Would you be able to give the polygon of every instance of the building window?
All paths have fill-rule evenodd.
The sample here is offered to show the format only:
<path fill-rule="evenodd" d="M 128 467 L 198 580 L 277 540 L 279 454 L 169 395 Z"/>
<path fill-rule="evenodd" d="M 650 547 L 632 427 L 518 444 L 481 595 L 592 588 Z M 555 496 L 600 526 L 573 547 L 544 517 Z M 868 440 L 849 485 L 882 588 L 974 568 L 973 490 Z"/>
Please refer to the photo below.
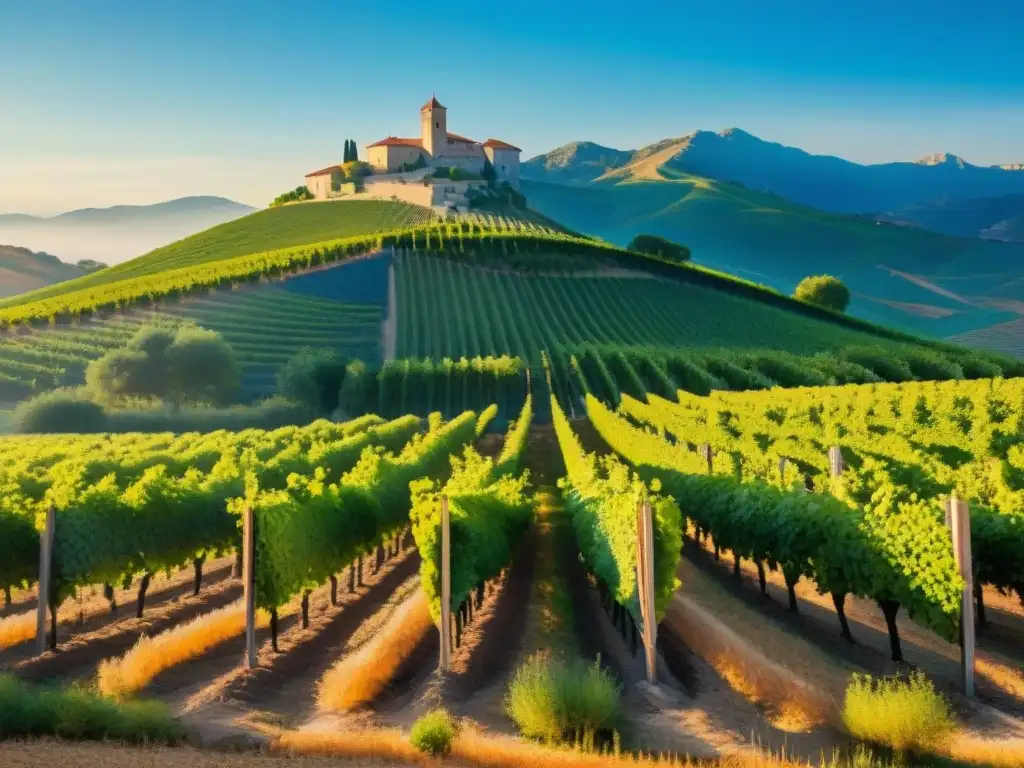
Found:
<path fill-rule="evenodd" d="M 439 122 L 435 122 L 435 128 L 438 129 L 439 129 Z"/>

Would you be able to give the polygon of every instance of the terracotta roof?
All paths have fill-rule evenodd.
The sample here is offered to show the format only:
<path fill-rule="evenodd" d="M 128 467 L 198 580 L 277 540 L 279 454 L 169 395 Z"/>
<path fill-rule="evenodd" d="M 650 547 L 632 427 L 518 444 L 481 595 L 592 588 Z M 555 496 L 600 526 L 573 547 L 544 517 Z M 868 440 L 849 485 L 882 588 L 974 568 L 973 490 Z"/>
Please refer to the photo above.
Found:
<path fill-rule="evenodd" d="M 505 142 L 493 138 L 489 138 L 483 145 L 485 147 L 499 149 L 504 149 L 517 151 L 521 151 L 521 149 Z"/>
<path fill-rule="evenodd" d="M 439 103 L 436 97 L 432 96 L 431 100 L 426 103 L 421 107 L 421 111 L 424 110 L 434 108 L 447 109 Z"/>
<path fill-rule="evenodd" d="M 451 133 L 447 133 L 447 138 L 450 139 L 461 142 L 473 144 L 478 144 L 475 140 L 455 134 Z"/>
<path fill-rule="evenodd" d="M 341 171 L 341 165 L 333 165 L 326 168 L 306 174 L 306 178 L 322 175 L 326 175 L 331 173 L 335 171 Z"/>
<path fill-rule="evenodd" d="M 389 137 L 368 145 L 367 148 L 382 146 L 412 146 L 422 148 L 422 140 L 419 138 L 402 138 L 390 136 Z"/>

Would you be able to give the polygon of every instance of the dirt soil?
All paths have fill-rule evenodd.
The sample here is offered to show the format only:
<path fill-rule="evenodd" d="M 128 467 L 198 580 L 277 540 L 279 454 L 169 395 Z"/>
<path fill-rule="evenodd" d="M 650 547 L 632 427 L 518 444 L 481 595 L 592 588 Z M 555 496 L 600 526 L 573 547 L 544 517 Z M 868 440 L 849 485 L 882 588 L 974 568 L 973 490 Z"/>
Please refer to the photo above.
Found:
<path fill-rule="evenodd" d="M 310 626 L 306 630 L 301 627 L 301 597 L 297 596 L 279 612 L 278 654 L 272 650 L 269 627 L 257 631 L 259 669 L 252 671 L 243 668 L 244 639 L 241 635 L 217 646 L 198 659 L 174 667 L 158 675 L 146 691 L 168 702 L 179 712 L 198 714 L 209 704 L 228 705 L 240 710 L 249 709 L 269 710 L 296 723 L 313 708 L 315 686 L 320 676 L 334 661 L 334 652 L 417 568 L 418 556 L 415 550 L 408 549 L 385 563 L 378 573 L 372 573 L 373 556 L 364 558 L 363 586 L 348 595 L 347 570 L 339 580 L 339 606 L 330 605 L 329 584 L 311 592 L 309 603 Z"/>
<path fill-rule="evenodd" d="M 383 766 L 403 768 L 401 764 L 389 761 L 346 760 L 335 758 L 304 757 L 276 755 L 258 752 L 235 753 L 203 751 L 187 747 L 129 747 L 110 744 L 64 742 L 52 740 L 39 741 L 7 742 L 3 744 L 2 765 L 6 768 L 51 768 L 56 765 L 65 768 L 246 768 L 250 766 L 265 768 L 326 768 L 330 766 L 349 766 L 353 768 L 379 768 Z"/>
<path fill-rule="evenodd" d="M 143 619 L 135 618 L 133 604 L 130 615 L 119 619 L 98 614 L 80 624 L 68 626 L 62 635 L 58 629 L 58 649 L 36 657 L 32 642 L 18 645 L 0 652 L 0 668 L 5 668 L 26 679 L 39 680 L 56 678 L 68 680 L 90 677 L 101 660 L 126 653 L 143 635 L 152 636 L 209 611 L 226 606 L 242 596 L 241 582 L 229 578 L 230 567 L 221 570 L 208 587 L 206 580 L 200 595 L 193 596 L 190 580 L 185 591 L 174 586 L 162 593 L 160 599 L 148 600 Z M 129 612 L 119 605 L 119 611 Z"/>
<path fill-rule="evenodd" d="M 812 582 L 803 578 L 797 586 L 798 614 L 787 610 L 786 588 L 781 573 L 768 573 L 768 600 L 760 595 L 754 564 L 743 561 L 740 582 L 732 574 L 732 557 L 724 555 L 715 563 L 712 553 L 687 539 L 685 555 L 695 568 L 713 578 L 734 596 L 759 609 L 827 654 L 839 657 L 859 669 L 878 675 L 887 675 L 913 668 L 921 668 L 953 702 L 955 708 L 971 730 L 979 734 L 1011 738 L 1024 738 L 1024 676 L 1020 662 L 992 649 L 984 629 L 978 631 L 977 672 L 977 699 L 970 700 L 960 694 L 960 652 L 958 646 L 947 642 L 913 622 L 901 611 L 897 621 L 905 663 L 891 662 L 889 639 L 880 609 L 871 601 L 847 597 L 846 610 L 855 644 L 851 644 L 840 637 L 838 620 L 830 596 L 819 594 Z M 993 610 L 989 611 L 989 621 L 998 622 L 999 632 L 1013 632 L 1012 625 L 1018 618 L 1013 608 L 993 600 Z M 1014 656 L 1020 656 L 1023 650 L 1019 645 Z"/>

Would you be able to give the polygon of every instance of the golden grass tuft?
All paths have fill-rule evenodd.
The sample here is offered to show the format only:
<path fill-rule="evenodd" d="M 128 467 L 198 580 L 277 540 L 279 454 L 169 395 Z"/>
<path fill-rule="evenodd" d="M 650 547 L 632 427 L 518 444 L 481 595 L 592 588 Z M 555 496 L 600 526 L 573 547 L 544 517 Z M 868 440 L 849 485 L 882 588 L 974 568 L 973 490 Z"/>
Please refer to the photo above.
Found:
<path fill-rule="evenodd" d="M 205 653 L 208 649 L 243 633 L 245 628 L 245 605 L 240 601 L 198 617 L 152 637 L 143 637 L 123 657 L 105 660 L 99 664 L 97 679 L 99 691 L 104 695 L 121 698 L 133 695 L 143 689 L 161 672 Z M 257 625 L 263 627 L 269 623 L 269 614 L 260 610 L 257 614 Z"/>
<path fill-rule="evenodd" d="M 381 693 L 428 632 L 434 629 L 426 596 L 418 589 L 380 629 L 375 636 L 354 653 L 343 658 L 328 671 L 321 680 L 317 696 L 317 706 L 322 711 L 347 711 L 371 701 Z"/>
<path fill-rule="evenodd" d="M 36 611 L 13 615 L 0 619 L 0 650 L 25 642 L 34 638 L 36 634 Z"/>

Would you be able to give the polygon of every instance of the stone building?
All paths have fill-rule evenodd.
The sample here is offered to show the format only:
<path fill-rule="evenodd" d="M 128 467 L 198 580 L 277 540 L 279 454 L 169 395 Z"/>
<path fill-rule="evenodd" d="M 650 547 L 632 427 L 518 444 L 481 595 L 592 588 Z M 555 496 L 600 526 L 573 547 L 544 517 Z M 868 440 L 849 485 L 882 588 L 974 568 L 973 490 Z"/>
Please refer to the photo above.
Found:
<path fill-rule="evenodd" d="M 519 167 L 521 150 L 513 145 L 493 138 L 481 143 L 448 131 L 447 109 L 433 96 L 420 110 L 420 136 L 416 138 L 388 137 L 367 146 L 367 160 L 374 174 L 366 178 L 367 192 L 372 194 L 372 187 L 378 183 L 393 182 L 396 174 L 411 174 L 418 170 L 439 167 L 457 167 L 474 176 L 483 175 L 486 161 L 493 166 L 498 183 L 506 182 L 518 191 L 520 183 Z M 342 172 L 340 166 L 332 166 L 306 175 L 306 186 L 317 199 L 343 194 L 340 183 Z M 393 178 L 375 180 L 375 176 L 389 176 Z"/>

